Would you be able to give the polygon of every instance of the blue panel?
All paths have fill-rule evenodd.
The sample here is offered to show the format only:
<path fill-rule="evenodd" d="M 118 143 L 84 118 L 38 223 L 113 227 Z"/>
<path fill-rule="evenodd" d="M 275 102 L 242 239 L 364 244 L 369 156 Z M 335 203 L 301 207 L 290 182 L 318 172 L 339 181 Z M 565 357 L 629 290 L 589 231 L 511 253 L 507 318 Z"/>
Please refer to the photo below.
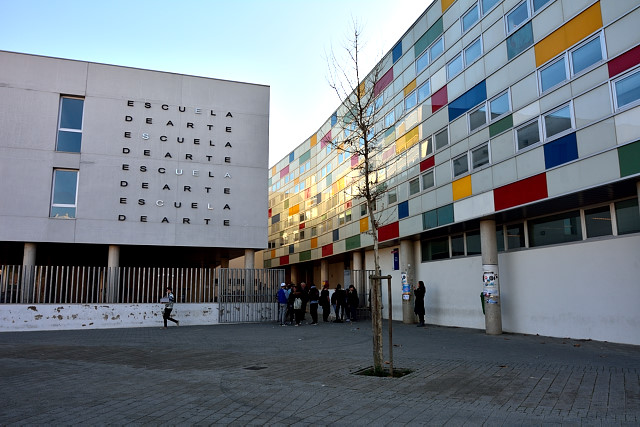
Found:
<path fill-rule="evenodd" d="M 423 229 L 426 230 L 428 229 L 437 227 L 438 224 L 437 219 L 437 212 L 435 209 L 430 211 L 423 213 Z"/>
<path fill-rule="evenodd" d="M 272 225 L 278 223 L 280 219 L 280 214 L 275 214 L 277 215 L 273 215 L 271 219 L 272 221 Z"/>
<path fill-rule="evenodd" d="M 316 204 L 320 204 L 322 200 L 321 192 L 320 194 L 319 192 L 316 196 Z"/>
<path fill-rule="evenodd" d="M 533 39 L 532 26 L 531 21 L 525 25 L 513 34 L 507 38 L 506 43 L 507 46 L 508 60 L 510 60 L 528 48 L 533 45 Z"/>
<path fill-rule="evenodd" d="M 398 205 L 398 218 L 401 219 L 405 218 L 409 216 L 409 210 L 408 201 L 404 201 Z"/>
<path fill-rule="evenodd" d="M 293 162 L 294 158 L 295 160 L 294 152 L 291 152 L 289 155 L 289 162 Z"/>
<path fill-rule="evenodd" d="M 333 242 L 338 241 L 339 239 L 339 229 L 335 229 L 334 231 L 333 229 Z"/>
<path fill-rule="evenodd" d="M 569 162 L 578 158 L 577 141 L 575 132 L 548 143 L 544 145 L 545 168 L 547 169 Z"/>
<path fill-rule="evenodd" d="M 454 217 L 453 204 L 452 204 L 437 208 L 438 225 L 440 226 L 454 222 Z"/>
<path fill-rule="evenodd" d="M 331 127 L 335 126 L 335 125 L 337 122 L 337 112 L 334 112 L 331 117 Z"/>
<path fill-rule="evenodd" d="M 393 64 L 394 63 L 402 56 L 402 43 L 401 41 L 393 48 L 392 53 Z"/>
<path fill-rule="evenodd" d="M 448 104 L 449 121 L 452 121 L 487 99 L 486 84 L 484 80 L 456 99 Z"/>
<path fill-rule="evenodd" d="M 292 244 L 290 245 L 289 246 L 289 254 L 293 254 L 294 252 L 294 245 Z"/>

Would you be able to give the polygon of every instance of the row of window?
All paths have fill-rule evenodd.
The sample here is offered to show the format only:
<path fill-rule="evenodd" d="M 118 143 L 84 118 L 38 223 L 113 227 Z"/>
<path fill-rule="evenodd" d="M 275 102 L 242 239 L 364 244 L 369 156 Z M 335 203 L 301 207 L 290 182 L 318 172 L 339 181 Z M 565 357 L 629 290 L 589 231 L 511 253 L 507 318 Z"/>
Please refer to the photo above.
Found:
<path fill-rule="evenodd" d="M 53 174 L 52 196 L 51 200 L 50 217 L 63 218 L 75 218 L 76 214 L 77 200 L 78 176 L 78 170 L 62 169 L 54 169 Z"/>
<path fill-rule="evenodd" d="M 80 98 L 65 97 L 61 97 L 59 110 L 58 131 L 57 136 L 56 151 L 71 152 L 80 152 L 81 146 L 82 134 L 83 116 L 84 100 Z"/>
<path fill-rule="evenodd" d="M 621 235 L 640 232 L 640 215 L 637 197 L 605 205 L 537 218 L 518 223 L 499 225 L 496 229 L 498 251 L 503 251 L 579 241 L 588 238 L 615 235 Z M 437 260 L 460 256 L 468 256 L 481 254 L 479 230 L 460 234 L 421 241 L 422 255 L 422 262 Z"/>

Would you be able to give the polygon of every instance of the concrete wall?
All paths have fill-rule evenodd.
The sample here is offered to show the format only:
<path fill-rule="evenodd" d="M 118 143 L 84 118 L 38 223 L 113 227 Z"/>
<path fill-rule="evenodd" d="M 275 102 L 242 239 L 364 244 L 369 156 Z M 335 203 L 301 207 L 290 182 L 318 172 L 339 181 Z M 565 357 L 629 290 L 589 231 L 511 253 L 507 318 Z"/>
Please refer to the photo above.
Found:
<path fill-rule="evenodd" d="M 632 235 L 600 239 L 591 239 L 577 243 L 536 248 L 499 254 L 499 264 L 503 331 L 508 332 L 599 340 L 640 345 L 640 311 L 637 306 L 640 299 L 640 259 L 638 255 L 640 235 Z M 426 302 L 426 321 L 433 324 L 484 329 L 484 319 L 479 295 L 482 289 L 482 267 L 480 255 L 423 263 L 415 260 L 417 267 L 416 280 L 424 280 L 427 289 Z M 392 275 L 393 319 L 402 320 L 402 288 L 399 270 L 393 270 L 391 247 L 380 250 L 381 275 Z M 365 257 L 367 269 L 373 269 L 373 251 L 368 251 Z M 387 288 L 385 282 L 383 289 L 384 318 L 387 318 Z M 420 242 L 415 242 L 414 253 L 419 254 Z"/>
<path fill-rule="evenodd" d="M 0 309 L 0 332 L 43 330 L 95 329 L 110 328 L 149 327 L 159 327 L 163 326 L 162 312 L 164 304 L 80 304 L 76 305 L 46 304 L 23 305 L 17 304 L 1 304 Z M 183 303 L 175 304 L 171 316 L 180 321 L 180 326 L 197 325 L 209 325 L 218 324 L 219 315 L 217 303 L 192 304 Z M 169 322 L 169 326 L 173 326 L 173 322 Z"/>

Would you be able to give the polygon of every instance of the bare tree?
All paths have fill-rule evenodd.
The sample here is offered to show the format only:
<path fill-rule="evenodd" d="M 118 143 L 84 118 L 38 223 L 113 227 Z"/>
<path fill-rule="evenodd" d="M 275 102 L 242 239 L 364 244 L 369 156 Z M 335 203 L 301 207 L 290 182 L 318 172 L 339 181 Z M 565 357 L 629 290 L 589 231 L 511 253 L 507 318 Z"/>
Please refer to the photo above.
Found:
<path fill-rule="evenodd" d="M 370 226 L 369 232 L 373 238 L 375 275 L 380 276 L 378 229 L 381 224 L 381 218 L 376 212 L 382 197 L 387 190 L 384 180 L 385 165 L 382 159 L 383 144 L 388 128 L 384 124 L 382 113 L 382 73 L 384 65 L 380 60 L 369 73 L 364 75 L 361 68 L 362 45 L 361 40 L 362 30 L 354 20 L 352 34 L 344 45 L 343 59 L 339 59 L 333 50 L 329 56 L 329 84 L 339 97 L 341 104 L 337 112 L 337 126 L 342 136 L 328 143 L 352 157 L 352 169 L 348 176 L 347 185 L 352 185 L 352 196 L 356 201 L 363 200 L 366 205 Z M 373 350 L 374 370 L 378 372 L 383 371 L 382 322 L 382 304 L 380 280 L 371 280 L 371 308 L 373 332 Z"/>

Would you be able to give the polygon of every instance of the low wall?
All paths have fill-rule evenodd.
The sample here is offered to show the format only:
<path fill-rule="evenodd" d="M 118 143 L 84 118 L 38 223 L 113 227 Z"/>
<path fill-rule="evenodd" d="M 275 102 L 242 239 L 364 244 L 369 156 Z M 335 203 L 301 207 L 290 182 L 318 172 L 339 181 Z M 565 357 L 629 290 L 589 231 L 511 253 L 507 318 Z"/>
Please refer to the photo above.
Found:
<path fill-rule="evenodd" d="M 56 330 L 142 327 L 160 327 L 163 323 L 162 315 L 163 305 L 159 304 L 43 304 L 1 304 L 0 309 L 0 332 L 36 330 Z M 195 304 L 181 303 L 175 304 L 171 316 L 180 321 L 180 325 L 210 325 L 219 323 L 218 303 L 201 303 Z M 168 326 L 174 326 L 170 321 Z"/>

